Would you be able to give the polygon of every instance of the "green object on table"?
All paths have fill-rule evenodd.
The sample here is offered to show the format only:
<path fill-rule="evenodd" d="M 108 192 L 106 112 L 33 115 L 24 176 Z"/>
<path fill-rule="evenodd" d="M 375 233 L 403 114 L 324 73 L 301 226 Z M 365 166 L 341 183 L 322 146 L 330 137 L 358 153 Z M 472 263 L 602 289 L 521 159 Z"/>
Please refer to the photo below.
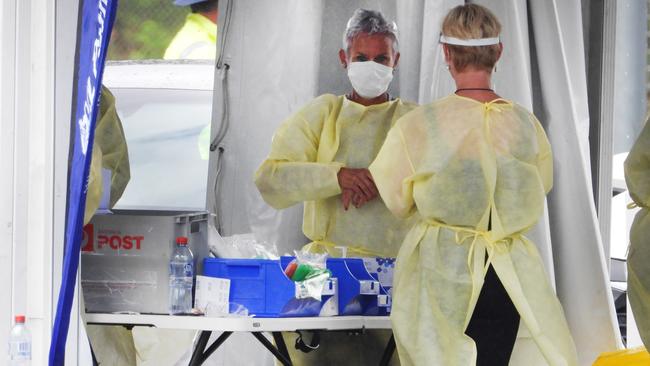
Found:
<path fill-rule="evenodd" d="M 292 277 L 292 280 L 297 282 L 299 281 L 303 281 L 310 273 L 314 271 L 313 267 L 307 264 L 299 264 Z"/>
<path fill-rule="evenodd" d="M 329 278 L 330 276 L 331 278 L 331 271 L 328 269 L 312 268 L 312 271 L 306 275 L 305 280 L 309 280 L 309 279 L 317 277 L 323 274 L 327 274 Z"/>

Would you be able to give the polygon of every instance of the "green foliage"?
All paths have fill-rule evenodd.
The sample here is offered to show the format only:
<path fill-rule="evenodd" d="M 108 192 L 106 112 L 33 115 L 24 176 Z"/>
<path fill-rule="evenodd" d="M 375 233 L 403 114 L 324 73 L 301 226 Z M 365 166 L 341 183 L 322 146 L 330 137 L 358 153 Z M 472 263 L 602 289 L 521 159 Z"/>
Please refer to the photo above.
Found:
<path fill-rule="evenodd" d="M 121 0 L 118 4 L 117 16 L 111 37 L 108 53 L 108 60 L 149 59 L 161 59 L 168 45 L 176 33 L 182 26 L 189 11 L 189 7 L 178 7 L 173 5 L 173 0 Z"/>

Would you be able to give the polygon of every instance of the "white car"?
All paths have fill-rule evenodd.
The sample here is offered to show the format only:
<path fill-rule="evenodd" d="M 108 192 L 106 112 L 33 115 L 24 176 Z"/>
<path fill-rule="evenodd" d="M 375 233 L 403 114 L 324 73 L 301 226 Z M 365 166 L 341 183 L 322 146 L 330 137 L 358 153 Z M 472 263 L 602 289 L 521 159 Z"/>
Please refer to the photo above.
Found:
<path fill-rule="evenodd" d="M 208 156 L 214 73 L 214 62 L 181 60 L 175 61 L 156 60 L 152 61 L 129 61 L 107 62 L 103 82 L 115 96 L 117 110 L 122 122 L 128 146 L 131 175 L 131 179 L 123 195 L 114 208 L 119 209 L 158 210 L 204 210 L 206 206 L 206 191 L 208 172 Z"/>

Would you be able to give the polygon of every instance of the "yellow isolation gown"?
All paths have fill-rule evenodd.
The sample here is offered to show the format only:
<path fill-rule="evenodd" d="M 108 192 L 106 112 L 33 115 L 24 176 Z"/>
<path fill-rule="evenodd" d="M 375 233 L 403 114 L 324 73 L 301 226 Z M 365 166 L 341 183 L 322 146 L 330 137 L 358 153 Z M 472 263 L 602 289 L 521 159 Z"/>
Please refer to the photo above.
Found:
<path fill-rule="evenodd" d="M 378 198 L 357 209 L 351 206 L 346 212 L 343 208 L 337 174 L 341 167 L 367 168 L 374 159 L 388 132 L 397 119 L 416 106 L 398 99 L 375 105 L 366 106 L 350 101 L 346 97 L 327 94 L 317 98 L 287 120 L 274 135 L 270 154 L 257 171 L 255 182 L 264 200 L 275 208 L 280 209 L 304 202 L 303 232 L 313 242 L 306 248 L 315 251 L 326 251 L 335 257 L 341 254 L 334 246 L 346 246 L 348 257 L 366 257 L 373 256 L 394 257 L 410 225 L 404 220 L 395 218 Z"/>
<path fill-rule="evenodd" d="M 646 122 L 644 128 L 625 161 L 625 173 L 626 183 L 635 205 L 641 209 L 636 215 L 630 231 L 630 246 L 627 259 L 628 273 L 628 295 L 640 335 L 647 349 L 650 345 L 650 212 L 649 208 L 650 204 L 650 123 Z"/>
<path fill-rule="evenodd" d="M 547 137 L 537 119 L 522 107 L 501 99 L 483 103 L 454 94 L 413 111 L 399 120 L 390 132 L 370 170 L 386 206 L 398 216 L 405 217 L 417 212 L 421 218 L 407 235 L 397 257 L 391 318 L 401 365 L 440 365 L 467 366 L 476 364 L 476 345 L 464 332 L 471 318 L 488 266 L 492 265 L 549 365 L 578 365 L 576 350 L 561 306 L 550 284 L 535 245 L 523 235 L 542 216 L 546 193 L 552 188 L 552 155 Z"/>

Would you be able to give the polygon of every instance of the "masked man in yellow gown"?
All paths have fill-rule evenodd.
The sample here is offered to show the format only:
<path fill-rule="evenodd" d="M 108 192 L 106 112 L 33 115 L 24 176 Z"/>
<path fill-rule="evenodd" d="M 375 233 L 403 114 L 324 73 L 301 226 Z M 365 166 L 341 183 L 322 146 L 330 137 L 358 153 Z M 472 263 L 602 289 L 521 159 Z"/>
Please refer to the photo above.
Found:
<path fill-rule="evenodd" d="M 409 225 L 408 220 L 396 219 L 377 197 L 377 192 L 367 168 L 374 159 L 388 132 L 398 118 L 413 109 L 414 105 L 390 96 L 387 91 L 399 59 L 396 24 L 387 22 L 380 12 L 358 9 L 348 22 L 342 48 L 339 52 L 340 60 L 349 77 L 353 89 L 349 94 L 339 96 L 328 94 L 317 97 L 284 122 L 274 135 L 270 154 L 257 171 L 255 182 L 264 200 L 273 207 L 280 209 L 304 202 L 303 232 L 312 241 L 305 249 L 338 256 L 342 253 L 336 247 L 346 247 L 348 257 L 395 256 Z M 342 334 L 321 341 L 321 347 L 306 364 L 343 365 L 377 364 L 384 341 L 373 347 L 365 347 L 356 341 Z M 325 350 L 334 338 L 340 338 L 339 345 L 347 348 Z M 377 355 L 373 362 L 362 358 L 364 350 Z M 357 348 L 350 353 L 341 350 L 353 348 Z M 357 337 L 361 343 L 366 337 Z"/>

